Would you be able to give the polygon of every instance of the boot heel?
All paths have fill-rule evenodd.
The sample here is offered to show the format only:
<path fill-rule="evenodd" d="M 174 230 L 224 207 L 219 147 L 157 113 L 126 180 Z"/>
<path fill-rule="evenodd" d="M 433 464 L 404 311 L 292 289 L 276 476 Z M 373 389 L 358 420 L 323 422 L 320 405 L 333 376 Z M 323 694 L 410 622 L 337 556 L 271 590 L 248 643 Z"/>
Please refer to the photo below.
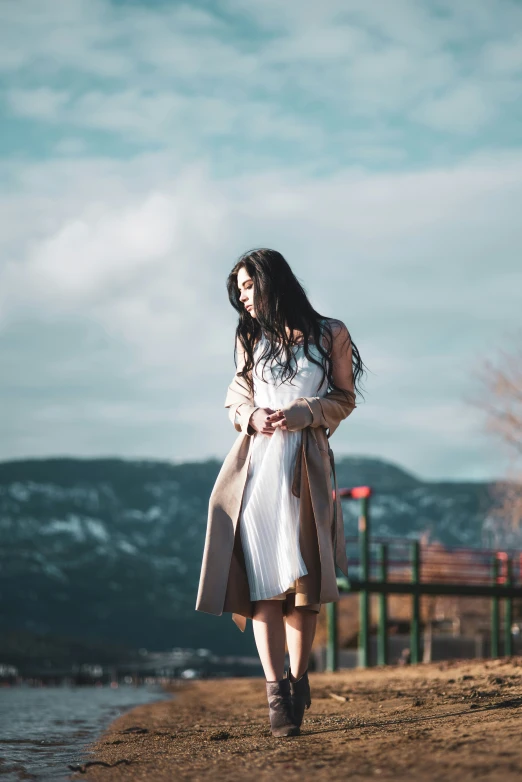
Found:
<path fill-rule="evenodd" d="M 266 688 L 269 707 L 269 715 L 271 730 L 272 734 L 277 737 L 299 736 L 300 730 L 293 717 L 289 679 L 285 678 L 279 681 L 266 681 Z"/>
<path fill-rule="evenodd" d="M 297 680 L 294 679 L 289 669 L 289 677 L 292 707 L 292 712 L 295 723 L 300 727 L 302 723 L 305 709 L 309 708 L 311 704 L 311 695 L 308 674 L 308 670 Z"/>

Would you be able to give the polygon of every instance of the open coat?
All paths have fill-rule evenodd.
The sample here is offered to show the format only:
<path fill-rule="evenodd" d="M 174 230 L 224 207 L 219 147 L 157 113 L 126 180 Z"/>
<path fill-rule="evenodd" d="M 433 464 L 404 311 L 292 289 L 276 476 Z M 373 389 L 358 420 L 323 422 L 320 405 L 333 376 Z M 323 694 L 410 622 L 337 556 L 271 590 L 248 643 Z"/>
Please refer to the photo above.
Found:
<path fill-rule="evenodd" d="M 320 608 L 318 604 L 336 601 L 340 598 L 336 580 L 336 566 L 348 577 L 345 537 L 341 505 L 337 489 L 334 456 L 329 444 L 329 439 L 341 421 L 355 408 L 354 393 L 332 390 L 322 397 L 299 397 L 284 408 L 288 431 L 302 431 L 293 474 L 292 493 L 300 498 L 300 550 L 311 577 L 305 576 L 296 581 L 295 606 Z M 249 425 L 250 416 L 256 407 L 246 381 L 236 373 L 227 391 L 225 407 L 229 408 L 229 416 L 239 434 L 223 463 L 210 496 L 206 537 L 196 606 L 196 610 L 218 615 L 230 611 L 235 624 L 244 631 L 247 617 L 252 617 L 253 611 L 239 533 L 239 518 L 250 458 L 253 430 Z"/>

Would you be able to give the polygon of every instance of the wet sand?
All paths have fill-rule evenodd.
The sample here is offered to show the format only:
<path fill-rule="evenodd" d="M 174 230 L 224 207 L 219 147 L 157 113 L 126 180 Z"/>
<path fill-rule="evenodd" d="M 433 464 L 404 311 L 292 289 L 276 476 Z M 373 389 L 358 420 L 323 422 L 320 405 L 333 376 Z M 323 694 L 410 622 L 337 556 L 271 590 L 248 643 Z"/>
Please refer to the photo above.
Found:
<path fill-rule="evenodd" d="M 268 712 L 263 679 L 221 679 L 181 684 L 173 700 L 138 707 L 116 721 L 92 749 L 92 760 L 99 763 L 72 775 L 72 779 L 129 781 L 212 780 L 218 782 L 277 780 L 280 775 L 287 781 L 308 779 L 320 782 L 349 779 L 354 782 L 373 779 L 424 782 L 464 782 L 468 780 L 520 781 L 522 777 L 522 657 L 497 660 L 436 663 L 415 666 L 378 668 L 311 675 L 312 707 L 306 712 L 300 737 L 273 739 L 268 726 Z"/>

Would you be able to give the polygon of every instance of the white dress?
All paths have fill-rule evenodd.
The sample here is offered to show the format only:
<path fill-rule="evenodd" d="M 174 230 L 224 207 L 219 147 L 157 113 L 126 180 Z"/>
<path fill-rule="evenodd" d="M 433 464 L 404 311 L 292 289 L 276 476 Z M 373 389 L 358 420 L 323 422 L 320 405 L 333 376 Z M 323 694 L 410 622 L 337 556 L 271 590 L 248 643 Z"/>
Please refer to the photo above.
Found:
<path fill-rule="evenodd" d="M 240 533 L 252 601 L 284 596 L 285 592 L 294 586 L 294 581 L 307 573 L 299 545 L 299 498 L 293 495 L 291 489 L 294 467 L 301 436 L 301 431 L 291 432 L 277 428 L 272 436 L 257 433 L 253 435 L 252 449 L 240 518 Z M 298 397 L 325 396 L 328 385 L 320 367 L 307 359 L 302 344 L 292 348 L 298 367 L 297 375 L 291 380 L 280 381 L 281 368 L 274 361 L 271 366 L 266 362 L 253 369 L 254 403 L 256 407 L 282 408 Z M 265 337 L 255 347 L 254 360 L 261 354 Z M 315 345 L 310 345 L 309 351 L 320 360 L 320 353 Z"/>

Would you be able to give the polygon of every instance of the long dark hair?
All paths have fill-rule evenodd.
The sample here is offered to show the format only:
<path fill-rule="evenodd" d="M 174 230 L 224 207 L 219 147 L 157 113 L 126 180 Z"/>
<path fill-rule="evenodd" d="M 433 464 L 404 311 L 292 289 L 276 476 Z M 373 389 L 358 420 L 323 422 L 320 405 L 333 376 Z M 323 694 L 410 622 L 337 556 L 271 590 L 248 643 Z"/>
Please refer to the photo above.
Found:
<path fill-rule="evenodd" d="M 291 341 L 295 332 L 302 333 L 302 341 L 306 358 L 323 369 L 322 383 L 327 378 L 328 388 L 348 392 L 335 386 L 332 376 L 333 364 L 331 358 L 333 338 L 332 320 L 325 319 L 311 306 L 305 291 L 283 256 L 275 250 L 260 248 L 244 253 L 235 264 L 227 279 L 227 289 L 231 304 L 239 312 L 234 359 L 237 367 L 237 340 L 244 350 L 245 362 L 239 374 L 253 391 L 251 372 L 254 366 L 254 347 L 263 334 L 266 340 L 264 349 L 258 359 L 258 363 L 273 360 L 281 369 L 281 381 L 286 380 L 292 381 L 297 372 L 297 365 L 292 347 L 297 343 Z M 256 318 L 252 317 L 242 304 L 237 283 L 238 271 L 244 267 L 254 282 L 254 303 Z M 346 339 L 351 342 L 355 394 L 361 394 L 360 382 L 364 374 L 364 366 L 357 348 L 348 331 Z M 320 354 L 319 361 L 310 350 L 311 343 L 316 346 Z M 290 331 L 290 337 L 287 333 L 286 325 Z M 321 338 L 321 332 L 326 343 Z"/>

